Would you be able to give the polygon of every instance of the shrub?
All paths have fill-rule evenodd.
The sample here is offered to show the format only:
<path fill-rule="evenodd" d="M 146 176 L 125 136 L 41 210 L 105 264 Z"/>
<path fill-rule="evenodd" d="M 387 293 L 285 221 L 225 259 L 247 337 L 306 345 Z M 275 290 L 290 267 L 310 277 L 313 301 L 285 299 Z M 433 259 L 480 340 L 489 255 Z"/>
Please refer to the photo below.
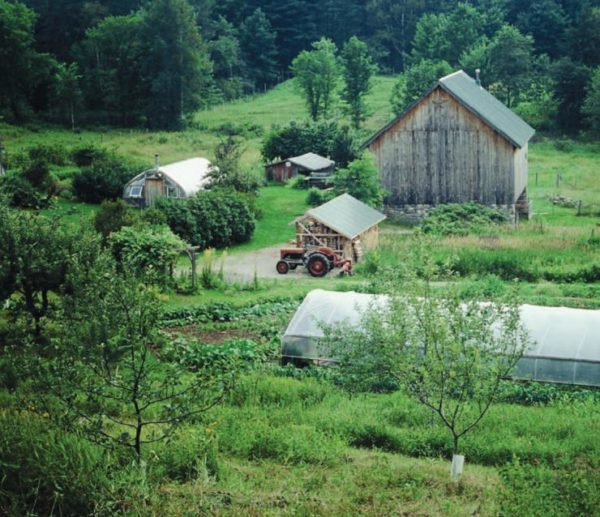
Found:
<path fill-rule="evenodd" d="M 74 175 L 72 185 L 73 190 L 77 198 L 83 202 L 92 203 L 99 203 L 104 200 L 112 200 L 121 198 L 125 184 L 143 168 L 116 155 L 110 155 L 110 156 L 94 161 L 91 166 L 83 168 L 80 172 Z"/>
<path fill-rule="evenodd" d="M 106 239 L 111 233 L 119 231 L 123 226 L 131 226 L 135 221 L 135 217 L 131 207 L 130 207 L 123 201 L 119 199 L 115 201 L 104 201 L 101 205 L 100 210 L 95 214 L 93 223 L 96 230 L 99 233 Z"/>
<path fill-rule="evenodd" d="M 107 149 L 90 145 L 86 145 L 73 149 L 72 154 L 71 153 L 72 161 L 79 167 L 89 167 L 95 162 L 108 159 L 110 155 Z"/>
<path fill-rule="evenodd" d="M 167 200 L 159 200 L 155 206 L 165 214 L 167 223 L 174 233 L 191 244 L 199 246 L 204 249 L 209 247 L 220 248 L 248 241 L 251 237 L 255 227 L 255 221 L 244 194 L 231 191 L 216 190 L 212 191 L 201 191 L 187 201 Z"/>
<path fill-rule="evenodd" d="M 311 206 L 315 207 L 320 205 L 332 199 L 333 199 L 334 195 L 332 191 L 324 191 L 314 187 L 309 190 L 306 199 L 306 203 Z"/>
<path fill-rule="evenodd" d="M 0 178 L 0 191 L 6 195 L 9 204 L 14 207 L 40 209 L 50 205 L 50 199 L 45 195 L 33 187 L 33 186 L 21 173 L 10 173 Z"/>
<path fill-rule="evenodd" d="M 115 258 L 121 269 L 128 270 L 138 274 L 142 274 L 150 280 L 163 285 L 171 278 L 172 270 L 179 255 L 186 245 L 165 226 L 149 226 L 124 227 L 117 232 L 111 234 L 108 240 Z"/>
<path fill-rule="evenodd" d="M 383 201 L 384 192 L 381 186 L 381 182 L 379 172 L 375 164 L 374 157 L 369 153 L 365 152 L 361 157 L 354 160 L 349 164 L 347 168 L 338 170 L 333 176 L 334 190 L 336 195 L 347 193 L 368 205 L 375 207 L 380 207 Z"/>
<path fill-rule="evenodd" d="M 457 256 L 453 258 L 450 264 L 450 269 L 462 276 L 467 276 L 470 274 L 475 274 L 481 276 L 492 274 L 504 280 L 511 280 L 518 279 L 530 282 L 538 281 L 542 275 L 535 263 L 529 263 L 519 256 L 510 251 L 502 250 L 495 250 L 492 252 L 485 252 L 475 249 L 462 249 Z"/>
<path fill-rule="evenodd" d="M 31 161 L 42 161 L 49 164 L 60 166 L 67 165 L 70 161 L 69 151 L 64 146 L 57 144 L 39 144 L 27 149 L 27 155 Z"/>
<path fill-rule="evenodd" d="M 472 233 L 478 233 L 490 229 L 490 227 L 507 222 L 507 217 L 505 213 L 500 210 L 471 202 L 462 204 L 445 204 L 435 207 L 424 220 L 421 228 L 423 232 L 436 235 L 466 235 Z"/>
<path fill-rule="evenodd" d="M 84 440 L 77 435 L 56 431 L 46 420 L 27 413 L 15 413 L 1 412 L 0 417 L 0 508 L 0 513 L 16 515 L 92 515 L 108 494 L 110 487 L 108 476 L 109 465 L 101 449 Z"/>

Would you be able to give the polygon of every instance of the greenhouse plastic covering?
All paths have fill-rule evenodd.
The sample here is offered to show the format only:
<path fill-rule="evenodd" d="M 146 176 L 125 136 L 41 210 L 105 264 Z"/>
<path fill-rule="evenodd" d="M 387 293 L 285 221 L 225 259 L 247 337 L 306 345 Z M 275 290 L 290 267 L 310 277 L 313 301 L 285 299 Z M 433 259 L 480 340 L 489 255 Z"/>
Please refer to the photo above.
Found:
<path fill-rule="evenodd" d="M 592 310 L 526 305 L 521 305 L 520 310 L 522 323 L 528 332 L 532 343 L 517 364 L 512 375 L 515 379 L 590 386 L 600 386 L 600 310 Z M 363 312 L 371 307 L 386 303 L 386 297 L 352 292 L 333 292 L 322 290 L 313 290 L 306 297 L 292 318 L 282 339 L 282 356 L 319 362 L 335 362 L 334 358 L 319 350 L 318 342 L 323 336 L 323 326 L 339 323 L 358 326 Z"/>

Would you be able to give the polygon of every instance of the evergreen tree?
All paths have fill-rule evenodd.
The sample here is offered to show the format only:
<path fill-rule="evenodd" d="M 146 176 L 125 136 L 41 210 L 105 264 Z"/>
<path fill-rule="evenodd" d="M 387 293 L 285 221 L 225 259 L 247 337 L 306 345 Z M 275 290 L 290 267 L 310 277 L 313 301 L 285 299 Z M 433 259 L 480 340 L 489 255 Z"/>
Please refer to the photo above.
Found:
<path fill-rule="evenodd" d="M 386 65 L 393 69 L 404 71 L 407 65 L 406 58 L 411 49 L 411 42 L 414 36 L 416 24 L 422 15 L 427 12 L 435 13 L 439 11 L 440 3 L 432 0 L 369 0 L 367 4 L 368 22 L 373 32 L 372 37 L 373 44 L 381 47 L 384 51 Z"/>
<path fill-rule="evenodd" d="M 217 19 L 210 24 L 210 34 L 207 38 L 210 57 L 213 64 L 213 72 L 214 80 L 226 99 L 231 99 L 239 97 L 241 93 L 240 71 L 241 65 L 241 59 L 240 46 L 238 38 L 238 33 L 234 26 L 223 17 L 218 15 Z"/>
<path fill-rule="evenodd" d="M 579 61 L 589 66 L 600 66 L 600 6 L 582 10 L 577 22 L 570 32 L 570 38 L 571 56 L 574 61 Z"/>
<path fill-rule="evenodd" d="M 555 87 L 554 94 L 558 102 L 558 125 L 565 133 L 576 133 L 582 126 L 581 108 L 585 97 L 585 91 L 590 75 L 590 71 L 588 67 L 580 63 L 577 63 L 568 58 L 563 58 L 553 65 L 553 74 L 555 82 Z"/>
<path fill-rule="evenodd" d="M 568 22 L 565 14 L 559 3 L 555 0 L 534 0 L 529 6 L 528 10 L 520 13 L 517 20 L 517 27 L 525 34 L 529 34 L 533 37 L 537 53 L 544 53 L 553 58 L 558 57 L 562 52 L 565 42 L 566 30 L 568 26 Z"/>
<path fill-rule="evenodd" d="M 142 79 L 143 44 L 142 37 L 142 16 L 138 13 L 128 16 L 108 17 L 96 26 L 87 31 L 85 40 L 75 48 L 74 53 L 82 71 L 84 96 L 88 108 L 97 113 L 105 115 L 108 122 L 125 126 L 130 126 L 139 123 L 144 112 L 144 102 L 149 96 L 149 87 Z"/>
<path fill-rule="evenodd" d="M 0 115 L 8 119 L 17 121 L 25 119 L 31 113 L 31 98 L 36 87 L 49 78 L 54 61 L 48 56 L 37 52 L 34 47 L 34 30 L 36 14 L 21 3 L 11 3 L 4 0 L 0 0 Z"/>
<path fill-rule="evenodd" d="M 589 124 L 593 131 L 600 134 L 600 67 L 596 67 L 592 74 L 587 90 L 587 93 L 582 107 L 582 111 L 586 117 Z"/>
<path fill-rule="evenodd" d="M 353 36 L 345 45 L 341 53 L 342 71 L 344 81 L 344 85 L 341 95 L 346 104 L 346 108 L 351 117 L 352 123 L 355 128 L 359 128 L 360 124 L 366 117 L 367 108 L 365 104 L 364 98 L 371 88 L 371 78 L 375 70 L 375 68 L 369 55 L 366 43 Z"/>
<path fill-rule="evenodd" d="M 240 42 L 243 53 L 243 58 L 245 69 L 245 77 L 252 83 L 253 87 L 264 88 L 275 83 L 277 76 L 277 59 L 276 34 L 273 30 L 269 19 L 259 7 L 254 13 L 243 22 L 240 28 Z"/>
<path fill-rule="evenodd" d="M 143 15 L 143 39 L 146 43 L 142 67 L 143 78 L 150 86 L 150 94 L 146 107 L 146 115 L 150 126 L 155 128 L 174 129 L 181 127 L 185 116 L 198 108 L 212 79 L 212 67 L 205 44 L 202 39 L 195 24 L 193 11 L 187 0 L 155 0 L 149 4 Z"/>

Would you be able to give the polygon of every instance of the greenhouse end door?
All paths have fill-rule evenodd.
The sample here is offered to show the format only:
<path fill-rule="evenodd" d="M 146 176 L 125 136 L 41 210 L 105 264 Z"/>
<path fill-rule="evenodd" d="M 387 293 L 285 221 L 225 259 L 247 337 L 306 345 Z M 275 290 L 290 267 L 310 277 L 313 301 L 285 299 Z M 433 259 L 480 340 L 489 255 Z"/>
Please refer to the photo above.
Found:
<path fill-rule="evenodd" d="M 149 207 L 154 205 L 155 199 L 163 195 L 163 178 L 147 178 L 145 182 L 144 196 L 145 198 L 145 205 Z"/>

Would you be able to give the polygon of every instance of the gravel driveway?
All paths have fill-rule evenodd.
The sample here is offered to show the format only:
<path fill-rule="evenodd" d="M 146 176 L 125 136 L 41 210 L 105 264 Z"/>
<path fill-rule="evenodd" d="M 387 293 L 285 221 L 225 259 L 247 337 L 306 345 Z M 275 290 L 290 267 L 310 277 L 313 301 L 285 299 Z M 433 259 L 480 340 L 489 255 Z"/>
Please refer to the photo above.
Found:
<path fill-rule="evenodd" d="M 279 251 L 281 247 L 289 247 L 289 244 L 283 244 L 279 246 L 266 248 L 258 250 L 242 253 L 237 253 L 227 256 L 223 265 L 223 269 L 226 280 L 231 281 L 250 281 L 254 278 L 255 272 L 258 278 L 298 279 L 308 275 L 304 267 L 299 267 L 295 270 L 291 270 L 285 275 L 279 275 L 274 267 L 279 259 Z"/>

